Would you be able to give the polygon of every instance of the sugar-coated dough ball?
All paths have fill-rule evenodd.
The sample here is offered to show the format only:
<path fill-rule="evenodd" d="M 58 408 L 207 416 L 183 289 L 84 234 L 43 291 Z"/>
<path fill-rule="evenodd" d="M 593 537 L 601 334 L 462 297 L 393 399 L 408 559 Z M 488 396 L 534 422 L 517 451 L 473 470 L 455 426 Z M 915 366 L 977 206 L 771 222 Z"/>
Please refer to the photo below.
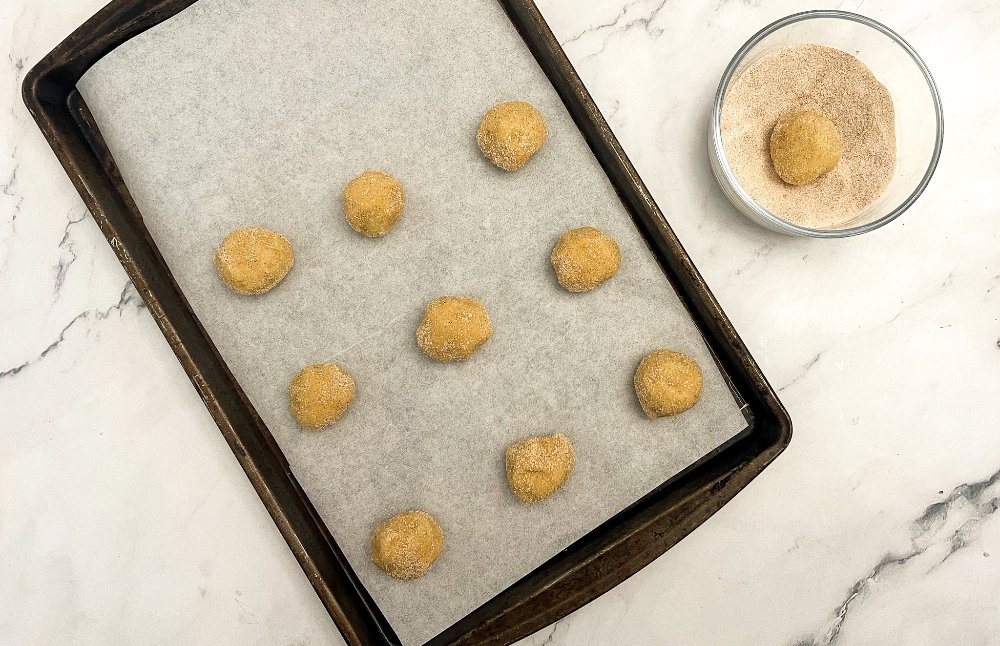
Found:
<path fill-rule="evenodd" d="M 547 128 L 544 117 L 538 110 L 528 103 L 519 101 L 498 104 L 481 119 L 478 131 L 477 143 L 484 156 L 498 167 L 507 171 L 516 171 L 525 165 L 529 159 L 541 149 L 547 138 Z"/>
<path fill-rule="evenodd" d="M 292 247 L 284 236 L 264 228 L 252 227 L 235 230 L 227 235 L 215 253 L 215 263 L 218 274 L 233 291 L 245 295 L 258 295 L 263 294 L 275 287 L 289 272 L 294 262 Z"/>
<path fill-rule="evenodd" d="M 835 124 L 826 116 L 813 110 L 804 110 L 789 114 L 779 119 L 772 132 L 770 140 L 770 155 L 777 175 L 785 182 L 792 185 L 799 186 L 811 183 L 832 170 L 840 160 L 843 150 L 843 143 Z"/>
<path fill-rule="evenodd" d="M 371 543 L 371 557 L 374 564 L 391 577 L 402 580 L 412 580 L 423 576 L 439 557 L 443 549 L 444 537 L 442 530 L 433 517 L 423 511 L 411 511 L 396 515 L 383 523 L 373 533 Z"/>
<path fill-rule="evenodd" d="M 334 364 L 307 365 L 289 384 L 290 409 L 297 422 L 303 427 L 310 430 L 316 430 L 332 424 L 339 420 L 347 410 L 355 395 L 355 384 L 351 376 L 342 368 Z"/>
<path fill-rule="evenodd" d="M 477 301 L 465 297 L 444 296 L 436 299 L 429 304 L 417 329 L 416 336 L 418 347 L 431 358 L 443 362 L 465 361 L 492 336 L 492 327 L 485 307 Z"/>
<path fill-rule="evenodd" d="M 375 238 L 385 236 L 393 227 L 403 212 L 405 204 L 405 192 L 401 183 L 392 176 L 376 171 L 366 171 L 348 183 L 343 192 L 344 210 L 346 220 L 355 231 L 367 237 Z"/>
<path fill-rule="evenodd" d="M 533 437 L 509 446 L 506 451 L 506 469 L 508 481 L 511 490 L 520 501 L 529 504 L 547 499 L 566 483 L 573 470 L 574 454 L 571 442 L 565 435 L 556 434 L 547 436 Z"/>
<path fill-rule="evenodd" d="M 559 283 L 570 292 L 584 292 L 594 289 L 614 276 L 620 268 L 621 260 L 620 249 L 614 240 L 596 228 L 590 227 L 583 227 L 568 231 L 560 239 L 551 252 L 550 259 Z"/>
<path fill-rule="evenodd" d="M 635 390 L 642 408 L 648 417 L 655 418 L 679 414 L 692 408 L 700 398 L 702 387 L 702 375 L 698 364 L 687 355 L 662 348 L 646 356 L 641 362 L 634 376 Z"/>

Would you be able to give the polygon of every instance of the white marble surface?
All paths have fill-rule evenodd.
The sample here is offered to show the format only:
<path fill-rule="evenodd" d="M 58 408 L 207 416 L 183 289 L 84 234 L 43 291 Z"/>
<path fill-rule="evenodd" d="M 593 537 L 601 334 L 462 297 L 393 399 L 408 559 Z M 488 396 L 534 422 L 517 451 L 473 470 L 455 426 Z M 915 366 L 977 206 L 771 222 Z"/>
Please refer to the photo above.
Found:
<path fill-rule="evenodd" d="M 705 153 L 705 118 L 718 75 L 736 48 L 765 22 L 807 6 L 793 2 L 540 1 L 540 6 L 668 218 L 788 407 L 796 426 L 791 447 L 745 491 L 687 539 L 614 591 L 523 642 L 529 646 L 607 644 L 1000 644 L 1000 427 L 996 391 L 1000 378 L 1000 189 L 997 184 L 1000 90 L 987 79 L 1000 25 L 1000 8 L 985 0 L 956 3 L 851 0 L 834 6 L 863 12 L 901 31 L 924 56 L 944 95 L 947 126 L 943 160 L 926 194 L 900 221 L 864 237 L 838 241 L 785 238 L 740 219 L 712 182 Z M 102 4 L 104 0 L 4 0 L 0 10 L 0 187 L 0 644 L 340 644 L 338 634 L 125 275 L 21 103 L 18 88 L 25 71 Z"/>

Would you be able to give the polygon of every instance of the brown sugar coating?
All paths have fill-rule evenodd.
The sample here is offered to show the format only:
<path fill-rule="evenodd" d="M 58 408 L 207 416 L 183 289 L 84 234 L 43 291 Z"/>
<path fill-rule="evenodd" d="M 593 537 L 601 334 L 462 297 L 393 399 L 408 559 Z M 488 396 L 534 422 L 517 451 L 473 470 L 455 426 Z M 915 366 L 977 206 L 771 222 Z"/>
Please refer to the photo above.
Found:
<path fill-rule="evenodd" d="M 355 395 L 355 384 L 351 376 L 342 368 L 334 364 L 318 364 L 306 366 L 291 382 L 288 387 L 291 411 L 298 424 L 309 430 L 317 430 L 337 422 L 347 410 Z"/>
<path fill-rule="evenodd" d="M 348 183 L 343 192 L 345 218 L 354 230 L 367 237 L 375 238 L 385 236 L 393 227 L 403 212 L 405 204 L 405 192 L 401 183 L 392 176 L 376 171 L 366 171 Z"/>
<path fill-rule="evenodd" d="M 619 247 L 614 240 L 596 228 L 590 227 L 583 227 L 568 231 L 560 239 L 551 252 L 550 259 L 559 283 L 570 292 L 581 292 L 590 291 L 608 280 L 616 274 L 621 265 L 621 255 Z"/>
<path fill-rule="evenodd" d="M 422 511 L 411 511 L 396 515 L 383 523 L 373 533 L 371 541 L 371 559 L 376 566 L 391 577 L 401 580 L 412 580 L 423 576 L 440 556 L 443 548 L 444 538 L 443 531 L 432 516 Z"/>
<path fill-rule="evenodd" d="M 215 256 L 215 263 L 218 274 L 233 291 L 245 295 L 258 295 L 266 293 L 277 285 L 288 274 L 294 263 L 293 250 L 288 240 L 280 234 L 263 228 L 252 227 L 235 230 L 227 235 L 216 251 Z"/>
<path fill-rule="evenodd" d="M 655 418 L 679 414 L 692 408 L 700 398 L 703 383 L 701 371 L 697 363 L 687 355 L 662 348 L 646 356 L 640 363 L 634 377 L 635 390 L 642 408 L 648 417 Z"/>
<path fill-rule="evenodd" d="M 547 499 L 566 483 L 573 470 L 574 454 L 571 442 L 565 435 L 557 434 L 547 436 L 535 437 L 510 445 L 506 451 L 506 471 L 510 489 L 521 502 L 529 504 Z"/>
<path fill-rule="evenodd" d="M 529 103 L 517 101 L 498 104 L 481 119 L 477 136 L 477 143 L 484 156 L 497 166 L 506 171 L 516 171 L 525 165 L 529 159 L 541 149 L 548 136 L 546 122 L 541 113 Z"/>
<path fill-rule="evenodd" d="M 814 110 L 802 110 L 786 115 L 778 120 L 772 132 L 769 145 L 772 162 L 777 175 L 786 183 L 797 186 L 808 184 L 834 169 L 841 158 L 843 150 L 843 142 L 835 125 L 828 117 Z"/>
<path fill-rule="evenodd" d="M 431 358 L 443 362 L 465 361 L 492 336 L 492 327 L 485 307 L 477 301 L 462 297 L 446 296 L 437 298 L 428 305 L 416 333 L 418 347 Z"/>

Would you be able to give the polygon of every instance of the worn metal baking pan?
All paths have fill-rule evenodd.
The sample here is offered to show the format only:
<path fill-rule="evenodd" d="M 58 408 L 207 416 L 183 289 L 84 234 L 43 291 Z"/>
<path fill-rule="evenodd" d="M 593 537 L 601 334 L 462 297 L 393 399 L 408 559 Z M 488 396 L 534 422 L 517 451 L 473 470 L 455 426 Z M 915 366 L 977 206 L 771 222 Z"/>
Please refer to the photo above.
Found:
<path fill-rule="evenodd" d="M 569 613 L 623 581 L 679 541 L 735 495 L 784 449 L 791 437 L 790 419 L 653 201 L 534 4 L 529 0 L 500 0 L 506 12 L 566 106 L 707 341 L 738 398 L 744 401 L 750 428 L 738 440 L 692 466 L 593 531 L 432 640 L 429 644 L 496 644 L 512 642 Z M 359 581 L 292 474 L 279 449 L 190 308 L 159 253 L 75 84 L 90 66 L 118 45 L 181 11 L 197 0 L 115 0 L 83 25 L 31 70 L 22 87 L 26 104 L 127 271 L 330 614 L 349 644 L 391 644 L 397 641 L 392 630 Z"/>

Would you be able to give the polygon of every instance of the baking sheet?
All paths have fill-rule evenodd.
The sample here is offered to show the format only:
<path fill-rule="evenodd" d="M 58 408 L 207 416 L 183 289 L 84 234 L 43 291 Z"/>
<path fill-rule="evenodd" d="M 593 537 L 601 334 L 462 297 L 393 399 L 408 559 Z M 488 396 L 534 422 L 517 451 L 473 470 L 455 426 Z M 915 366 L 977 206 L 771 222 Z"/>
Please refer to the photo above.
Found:
<path fill-rule="evenodd" d="M 701 338 L 561 102 L 498 4 L 488 0 L 347 3 L 318 0 L 200 0 L 175 17 L 130 41 L 99 62 L 79 84 L 158 246 L 200 319 L 278 442 L 299 481 L 404 645 L 431 638 L 617 512 L 743 430 L 747 424 Z M 296 267 L 277 289 L 261 298 L 239 298 L 220 283 L 211 260 L 214 249 L 228 230 L 255 224 L 285 233 L 296 249 Z M 431 362 L 416 349 L 414 331 L 426 302 L 441 294 L 467 294 L 487 304 L 495 335 L 467 364 L 445 365 Z M 447 536 L 444 554 L 426 577 L 399 583 L 381 574 L 368 560 L 369 533 L 388 515 L 417 507 L 436 516 Z M 644 353 L 664 345 L 695 356 L 705 372 L 705 394 L 693 412 L 656 422 L 643 418 L 630 384 L 633 370 Z M 525 508 L 507 490 L 503 467 L 503 448 L 524 436 L 557 432 L 569 434 L 577 451 L 576 471 L 564 490 L 545 503 Z M 478 119 L 495 102 L 528 99 L 547 116 L 551 138 L 538 156 L 517 174 L 503 173 L 480 158 L 474 137 Z M 549 251 L 564 229 L 595 224 L 619 240 L 623 266 L 617 278 L 591 294 L 573 295 L 559 289 L 548 264 Z M 331 359 L 352 372 L 359 392 L 348 414 L 335 428 L 318 433 L 301 432 L 288 414 L 286 384 L 304 364 Z M 345 182 L 369 167 L 398 176 L 408 191 L 407 209 L 393 233 L 380 241 L 361 238 L 342 219 L 339 196 Z"/>

